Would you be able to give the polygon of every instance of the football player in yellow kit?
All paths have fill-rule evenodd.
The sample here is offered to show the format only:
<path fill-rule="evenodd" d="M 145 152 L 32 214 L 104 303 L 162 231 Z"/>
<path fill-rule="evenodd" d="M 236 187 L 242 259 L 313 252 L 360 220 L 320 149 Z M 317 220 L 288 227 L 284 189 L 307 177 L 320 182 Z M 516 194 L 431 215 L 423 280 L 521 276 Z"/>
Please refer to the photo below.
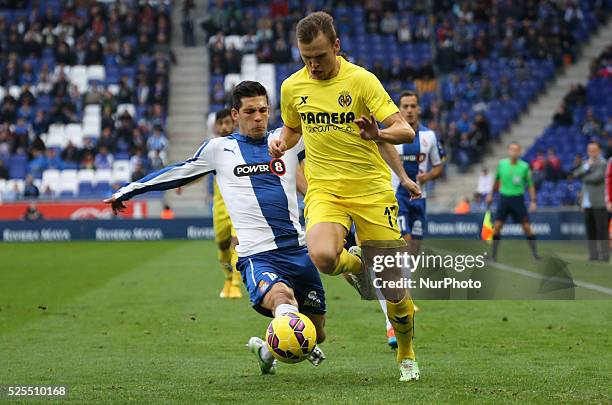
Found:
<path fill-rule="evenodd" d="M 216 180 L 213 179 L 214 188 L 213 203 L 213 223 L 215 234 L 215 239 L 218 249 L 218 256 L 222 271 L 224 272 L 225 279 L 223 288 L 219 294 L 220 298 L 241 298 L 241 275 L 236 269 L 237 256 L 235 250 L 235 246 L 237 243 L 236 234 L 223 199 L 219 190 Z M 229 109 L 224 109 L 216 112 L 214 128 L 216 136 L 222 137 L 231 135 L 234 131 L 235 125 Z"/>
<path fill-rule="evenodd" d="M 296 30 L 299 50 L 305 66 L 283 82 L 281 89 L 281 113 L 284 125 L 280 138 L 269 143 L 271 156 L 278 157 L 304 137 L 307 161 L 305 171 L 308 186 L 305 215 L 307 223 L 306 236 L 309 253 L 315 265 L 321 272 L 332 275 L 349 274 L 362 275 L 361 250 L 356 246 L 348 251 L 343 248 L 345 237 L 353 222 L 360 241 L 394 241 L 399 245 L 404 243 L 397 225 L 398 204 L 391 185 L 390 171 L 381 155 L 391 147 L 398 163 L 399 158 L 392 144 L 411 143 L 416 133 L 400 115 L 398 109 L 374 74 L 339 57 L 340 45 L 330 14 L 316 11 L 299 21 Z M 407 293 L 401 300 L 387 301 L 388 314 L 398 341 L 397 359 L 400 372 L 400 381 L 418 381 L 420 374 L 412 343 L 414 320 L 414 305 Z M 377 120 L 385 125 L 385 129 L 378 129 Z M 414 185 L 414 194 L 421 194 L 418 186 Z"/>

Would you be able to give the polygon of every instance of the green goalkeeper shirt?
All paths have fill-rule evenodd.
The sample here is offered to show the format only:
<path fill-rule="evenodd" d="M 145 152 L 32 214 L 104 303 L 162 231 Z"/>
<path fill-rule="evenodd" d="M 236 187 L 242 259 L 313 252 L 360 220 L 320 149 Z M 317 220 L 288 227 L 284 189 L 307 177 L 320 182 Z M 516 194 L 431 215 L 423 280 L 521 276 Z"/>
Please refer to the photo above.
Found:
<path fill-rule="evenodd" d="M 519 160 L 513 164 L 510 159 L 504 159 L 499 162 L 497 169 L 495 180 L 499 180 L 500 184 L 499 191 L 502 196 L 522 196 L 525 192 L 525 188 L 533 184 L 531 173 L 528 163 L 522 160 Z"/>

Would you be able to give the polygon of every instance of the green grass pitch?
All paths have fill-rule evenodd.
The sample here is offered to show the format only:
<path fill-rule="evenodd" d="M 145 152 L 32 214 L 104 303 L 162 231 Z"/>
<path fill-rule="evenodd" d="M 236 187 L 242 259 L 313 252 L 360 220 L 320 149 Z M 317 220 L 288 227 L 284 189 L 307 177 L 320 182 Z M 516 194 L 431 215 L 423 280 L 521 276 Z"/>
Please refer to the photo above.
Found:
<path fill-rule="evenodd" d="M 213 242 L 164 241 L 160 242 L 0 244 L 0 385 L 69 385 L 68 402 L 79 403 L 280 403 L 480 403 L 612 403 L 612 302 L 608 300 L 574 301 L 421 301 L 417 316 L 415 345 L 422 372 L 419 383 L 399 384 L 394 354 L 386 345 L 382 315 L 376 303 L 360 301 L 352 289 L 340 279 L 324 278 L 328 303 L 327 341 L 322 346 L 329 359 L 316 370 L 307 361 L 296 365 L 279 364 L 277 376 L 260 376 L 256 361 L 244 346 L 250 335 L 262 335 L 268 321 L 252 310 L 247 299 L 230 301 L 217 298 L 222 281 Z"/>

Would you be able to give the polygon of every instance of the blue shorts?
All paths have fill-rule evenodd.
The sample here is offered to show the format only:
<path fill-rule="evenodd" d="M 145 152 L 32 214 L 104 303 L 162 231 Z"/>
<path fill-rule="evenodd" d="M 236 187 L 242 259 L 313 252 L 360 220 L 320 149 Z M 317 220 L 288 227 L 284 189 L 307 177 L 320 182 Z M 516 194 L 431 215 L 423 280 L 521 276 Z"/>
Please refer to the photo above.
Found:
<path fill-rule="evenodd" d="M 411 200 L 409 196 L 398 193 L 397 196 L 399 208 L 397 220 L 400 231 L 403 236 L 409 234 L 416 240 L 423 240 L 424 230 L 426 226 L 426 199 L 419 199 Z"/>
<path fill-rule="evenodd" d="M 495 220 L 504 222 L 508 216 L 511 216 L 513 223 L 520 224 L 526 221 L 529 221 L 529 217 L 525 202 L 523 195 L 517 196 L 502 196 L 501 194 Z"/>
<path fill-rule="evenodd" d="M 292 288 L 299 307 L 300 312 L 316 314 L 325 314 L 326 310 L 325 294 L 318 270 L 312 262 L 305 247 L 293 247 L 274 250 L 239 258 L 237 264 L 237 268 L 240 272 L 244 283 L 249 293 L 250 299 L 254 309 L 265 316 L 274 317 L 270 310 L 261 307 L 261 303 L 265 295 L 275 283 L 282 282 Z"/>

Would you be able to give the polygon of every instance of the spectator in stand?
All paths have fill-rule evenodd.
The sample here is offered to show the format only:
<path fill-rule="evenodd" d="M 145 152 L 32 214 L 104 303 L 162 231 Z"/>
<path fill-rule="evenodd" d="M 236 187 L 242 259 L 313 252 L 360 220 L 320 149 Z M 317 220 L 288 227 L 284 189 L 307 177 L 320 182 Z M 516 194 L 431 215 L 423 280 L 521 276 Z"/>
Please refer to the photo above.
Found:
<path fill-rule="evenodd" d="M 40 193 L 38 187 L 34 184 L 32 175 L 27 175 L 25 181 L 23 197 L 27 199 L 34 199 L 38 198 Z"/>
<path fill-rule="evenodd" d="M 31 203 L 26 210 L 23 217 L 22 216 L 22 220 L 27 221 L 37 221 L 42 220 L 44 219 L 42 213 L 38 210 L 36 205 L 35 203 Z"/>
<path fill-rule="evenodd" d="M 0 197 L 2 202 L 7 203 L 13 202 L 18 200 L 22 197 L 21 193 L 17 184 L 12 184 L 14 185 L 10 188 L 6 188 Z"/>
<path fill-rule="evenodd" d="M 482 197 L 484 197 L 492 190 L 494 181 L 493 175 L 489 171 L 487 167 L 483 167 L 478 179 L 478 181 L 476 193 Z"/>
<path fill-rule="evenodd" d="M 411 42 L 412 38 L 412 34 L 408 21 L 404 20 L 402 20 L 399 24 L 397 35 L 398 42 L 403 43 L 407 43 Z"/>
<path fill-rule="evenodd" d="M 94 158 L 94 154 L 93 152 L 89 150 L 85 150 L 81 161 L 80 164 L 80 169 L 83 170 L 93 170 L 95 169 Z"/>
<path fill-rule="evenodd" d="M 146 176 L 146 173 L 144 169 L 142 164 L 140 163 L 141 162 L 137 163 L 132 173 L 131 179 L 132 181 L 136 181 Z"/>
<path fill-rule="evenodd" d="M 163 209 L 160 214 L 160 218 L 163 219 L 167 220 L 174 219 L 175 217 L 175 215 L 173 211 L 168 204 L 165 204 Z"/>
<path fill-rule="evenodd" d="M 458 155 L 457 153 L 459 169 L 460 173 L 465 173 L 468 167 L 472 162 L 474 150 L 473 146 L 468 133 L 462 133 L 458 145 Z"/>
<path fill-rule="evenodd" d="M 571 113 L 563 103 L 558 108 L 556 112 L 553 117 L 553 121 L 555 125 L 568 127 L 573 125 L 573 118 Z"/>
<path fill-rule="evenodd" d="M 32 158 L 28 164 L 28 172 L 33 175 L 38 177 L 38 176 L 42 175 L 42 172 L 47 169 L 47 161 L 45 155 L 40 150 L 34 149 L 32 152 Z"/>
<path fill-rule="evenodd" d="M 106 127 L 102 131 L 96 145 L 99 150 L 103 147 L 110 151 L 114 151 L 116 143 L 116 134 L 113 133 L 110 128 Z"/>
<path fill-rule="evenodd" d="M 455 214 L 466 214 L 470 213 L 471 205 L 470 207 L 470 202 L 469 198 L 463 198 L 457 205 L 454 210 Z"/>
<path fill-rule="evenodd" d="M 156 171 L 160 170 L 164 167 L 164 163 L 160 155 L 159 151 L 155 150 L 154 149 L 151 153 L 150 163 L 151 167 L 151 171 Z"/>
<path fill-rule="evenodd" d="M 147 141 L 147 146 L 149 150 L 149 157 L 152 159 L 154 152 L 158 152 L 163 162 L 167 161 L 166 160 L 166 149 L 168 145 L 168 141 L 167 137 L 163 134 L 161 126 L 156 125 L 153 130 L 152 134 Z"/>
<path fill-rule="evenodd" d="M 586 110 L 586 116 L 583 124 L 581 130 L 582 135 L 592 137 L 601 135 L 602 131 L 602 126 L 600 122 L 595 118 L 592 107 Z"/>
<path fill-rule="evenodd" d="M 380 30 L 382 34 L 390 35 L 394 35 L 397 33 L 399 26 L 399 22 L 395 14 L 390 11 L 386 11 L 383 18 L 380 23 Z"/>
<path fill-rule="evenodd" d="M 589 142 L 587 149 L 588 160 L 581 167 L 574 171 L 573 176 L 582 180 L 584 186 L 583 191 L 582 206 L 585 214 L 585 222 L 589 251 L 589 260 L 594 261 L 609 261 L 610 254 L 608 243 L 609 238 L 608 231 L 608 224 L 609 220 L 606 208 L 606 178 L 607 162 L 602 158 L 600 146 L 597 142 Z"/>
<path fill-rule="evenodd" d="M 487 210 L 487 206 L 482 194 L 478 193 L 474 193 L 472 200 L 470 204 L 470 212 L 484 212 Z"/>
<path fill-rule="evenodd" d="M 78 163 L 80 160 L 81 155 L 79 149 L 71 142 L 73 141 L 69 141 L 68 145 L 64 149 L 61 154 L 61 158 L 64 162 L 69 163 Z"/>
<path fill-rule="evenodd" d="M 561 165 L 561 161 L 557 155 L 554 148 L 549 148 L 547 152 L 546 165 L 545 164 L 546 176 L 546 180 L 552 181 L 556 182 L 563 177 L 563 173 Z"/>
<path fill-rule="evenodd" d="M 7 168 L 4 164 L 4 162 L 1 158 L 0 161 L 0 179 L 7 180 L 9 179 L 9 172 Z"/>
<path fill-rule="evenodd" d="M 113 154 L 109 152 L 108 148 L 105 146 L 100 146 L 98 152 L 95 157 L 94 161 L 94 165 L 97 170 L 104 169 L 111 169 L 114 159 Z"/>
<path fill-rule="evenodd" d="M 49 169 L 62 170 L 64 165 L 64 164 L 60 156 L 57 155 L 57 152 L 55 148 L 47 148 L 45 152 L 46 161 L 47 165 L 46 168 Z"/>
<path fill-rule="evenodd" d="M 531 162 L 532 177 L 533 181 L 537 189 L 545 179 L 546 181 L 547 165 L 547 160 L 542 150 L 538 150 L 535 158 Z"/>

